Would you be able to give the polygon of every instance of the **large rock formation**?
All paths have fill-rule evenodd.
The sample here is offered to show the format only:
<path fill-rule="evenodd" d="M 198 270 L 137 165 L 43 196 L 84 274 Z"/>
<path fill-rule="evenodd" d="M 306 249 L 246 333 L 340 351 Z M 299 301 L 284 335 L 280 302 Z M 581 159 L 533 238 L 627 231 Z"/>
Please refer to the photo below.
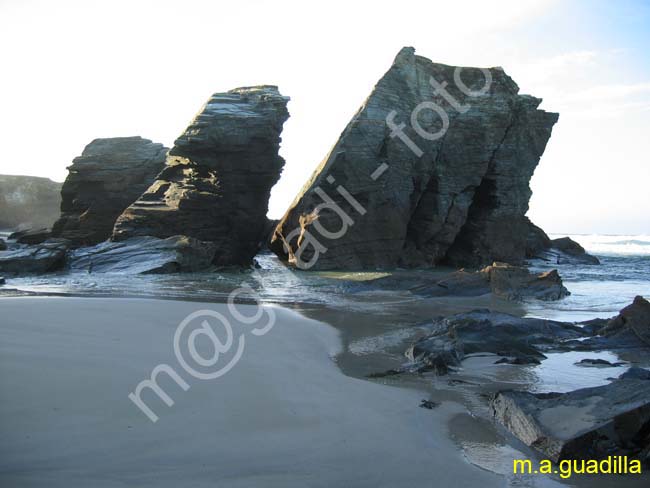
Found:
<path fill-rule="evenodd" d="M 544 150 L 558 115 L 539 110 L 540 99 L 518 93 L 517 84 L 500 69 L 457 68 L 435 63 L 414 54 L 414 48 L 404 48 L 353 119 L 276 228 L 271 248 L 282 258 L 302 268 L 321 269 L 361 269 L 432 265 L 445 261 L 455 264 L 476 265 L 500 261 L 518 264 L 525 256 L 529 224 L 525 216 L 531 194 L 529 180 Z"/>
<path fill-rule="evenodd" d="M 114 224 L 119 215 L 145 191 L 163 168 L 167 149 L 162 145 L 140 137 L 120 137 L 93 140 L 84 150 L 81 156 L 74 159 L 62 189 L 61 217 L 53 226 L 53 236 L 67 238 L 76 246 L 93 245 L 106 240 L 111 236 Z"/>
<path fill-rule="evenodd" d="M 164 238 L 176 235 L 183 235 L 217 244 L 216 265 L 249 265 L 264 238 L 270 190 L 279 178 L 285 162 L 278 154 L 282 127 L 289 114 L 286 108 L 289 98 L 281 95 L 276 86 L 259 86 L 235 89 L 225 93 L 214 94 L 171 149 L 164 169 L 158 178 L 144 194 L 120 216 L 115 226 L 113 239 L 118 241 L 135 236 L 153 236 Z"/>
<path fill-rule="evenodd" d="M 59 209 L 61 200 L 61 183 L 54 182 L 46 178 L 25 176 L 0 175 L 0 229 L 13 229 L 20 226 L 27 228 L 50 228 L 60 215 Z"/>

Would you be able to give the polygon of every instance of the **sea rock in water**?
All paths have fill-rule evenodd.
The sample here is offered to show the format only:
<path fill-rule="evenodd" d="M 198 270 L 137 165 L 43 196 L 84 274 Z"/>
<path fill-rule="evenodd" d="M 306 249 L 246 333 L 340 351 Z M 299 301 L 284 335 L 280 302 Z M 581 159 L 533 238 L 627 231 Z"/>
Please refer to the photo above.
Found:
<path fill-rule="evenodd" d="M 61 189 L 62 184 L 45 178 L 26 176 L 0 175 L 0 229 L 14 229 L 21 226 L 29 228 L 50 228 L 60 215 Z"/>
<path fill-rule="evenodd" d="M 32 274 L 40 274 L 59 270 L 64 266 L 67 251 L 71 243 L 64 239 L 50 239 L 42 243 L 31 246 L 22 246 L 18 248 L 0 253 L 0 272 L 17 275 Z"/>
<path fill-rule="evenodd" d="M 536 449 L 556 463 L 564 459 L 601 459 L 611 456 L 640 456 L 650 444 L 650 380 L 626 378 L 621 377 L 610 384 L 598 387 L 581 389 L 567 393 L 556 393 L 536 394 L 519 391 L 500 391 L 491 402 L 494 417 L 524 443 Z"/>
<path fill-rule="evenodd" d="M 489 353 L 515 359 L 507 361 L 511 364 L 533 364 L 544 357 L 545 352 L 588 351 L 634 351 L 636 357 L 644 357 L 650 350 L 650 345 L 643 340 L 648 308 L 643 298 L 637 297 L 633 304 L 623 309 L 618 317 L 608 320 L 598 319 L 576 324 L 535 318 L 523 318 L 508 314 L 481 310 L 435 318 L 428 328 L 429 333 L 417 341 L 405 352 L 410 364 L 404 366 L 403 371 L 433 371 L 442 374 L 459 365 L 468 354 Z M 589 362 L 600 362 L 597 360 L 585 360 Z M 620 366 L 620 362 L 611 366 Z"/>
<path fill-rule="evenodd" d="M 579 264 L 596 265 L 601 263 L 598 258 L 587 253 L 585 249 L 578 243 L 568 237 L 564 237 L 555 239 L 550 239 L 543 230 L 529 221 L 528 224 L 528 234 L 526 248 L 526 258 L 531 259 L 540 259 L 557 264 Z"/>
<path fill-rule="evenodd" d="M 140 137 L 115 137 L 117 138 L 96 139 L 86 146 L 81 156 L 74 159 L 62 189 L 61 217 L 53 226 L 53 236 L 69 239 L 75 247 L 93 245 L 107 240 L 111 235 L 115 222 L 119 215 L 147 189 L 164 166 L 167 149 L 162 145 Z"/>
<path fill-rule="evenodd" d="M 644 343 L 650 347 L 650 302 L 641 296 L 636 296 L 632 304 L 624 308 L 620 311 L 619 315 L 610 320 L 604 328 L 600 332 L 601 335 L 612 337 L 631 333 Z"/>
<path fill-rule="evenodd" d="M 525 298 L 534 298 L 544 300 L 558 300 L 570 294 L 568 290 L 563 286 L 562 280 L 557 271 L 553 270 L 536 275 L 529 272 L 526 268 L 496 262 L 480 271 L 480 273 L 487 276 L 493 294 L 512 300 L 517 300 Z"/>
<path fill-rule="evenodd" d="M 18 232 L 11 235 L 10 238 L 14 238 L 18 243 L 23 244 L 31 245 L 40 244 L 51 238 L 51 231 L 47 229 L 36 229 L 34 230 L 30 230 Z"/>
<path fill-rule="evenodd" d="M 68 265 L 71 271 L 78 272 L 87 272 L 139 274 L 157 274 L 183 272 L 195 272 L 202 271 L 210 267 L 217 249 L 215 244 L 200 241 L 184 236 L 174 236 L 164 239 L 149 237 L 136 237 L 118 242 L 105 242 L 92 247 L 76 249 L 69 254 Z"/>
<path fill-rule="evenodd" d="M 561 278 L 556 270 L 535 274 L 531 273 L 527 268 L 496 262 L 476 272 L 467 271 L 463 269 L 433 283 L 424 281 L 411 281 L 409 285 L 412 292 L 419 295 L 432 296 L 479 296 L 491 293 L 501 298 L 508 300 L 538 299 L 543 300 L 558 300 L 570 294 L 563 284 Z M 372 283 L 378 288 L 393 288 L 402 289 L 399 283 L 399 278 L 388 277 L 376 279 Z"/>
<path fill-rule="evenodd" d="M 446 374 L 450 368 L 457 367 L 467 355 L 477 353 L 491 353 L 511 359 L 509 363 L 534 364 L 545 358 L 543 351 L 550 350 L 564 340 L 585 338 L 585 332 L 578 326 L 571 324 L 542 319 L 522 318 L 502 313 L 496 313 L 485 310 L 478 310 L 473 312 L 457 314 L 449 317 L 434 319 L 431 328 L 431 333 L 417 341 L 405 354 L 411 363 L 407 369 L 420 372 L 433 371 L 439 374 Z"/>
<path fill-rule="evenodd" d="M 4 239 L 0 239 L 0 251 L 4 251 L 7 250 L 7 245 Z"/>
<path fill-rule="evenodd" d="M 120 241 L 131 237 L 148 235 L 163 238 L 175 235 L 185 235 L 217 245 L 215 265 L 249 265 L 264 238 L 270 191 L 279 178 L 285 161 L 278 154 L 283 124 L 289 116 L 286 106 L 289 98 L 281 95 L 276 86 L 259 86 L 233 89 L 226 93 L 214 94 L 171 149 L 164 170 L 144 194 L 120 216 L 115 226 L 113 240 Z"/>
<path fill-rule="evenodd" d="M 272 248 L 281 258 L 303 269 L 365 269 L 430 266 L 442 262 L 465 265 L 487 264 L 497 260 L 517 264 L 524 260 L 529 225 L 525 216 L 531 194 L 529 180 L 544 150 L 558 115 L 539 110 L 540 99 L 518 93 L 518 85 L 500 68 L 459 68 L 436 63 L 415 54 L 413 48 L 404 48 L 363 105 L 276 228 Z"/>
<path fill-rule="evenodd" d="M 585 358 L 578 362 L 574 363 L 575 365 L 583 367 L 619 367 L 624 365 L 626 363 L 620 362 L 613 363 L 604 359 L 594 358 Z"/>

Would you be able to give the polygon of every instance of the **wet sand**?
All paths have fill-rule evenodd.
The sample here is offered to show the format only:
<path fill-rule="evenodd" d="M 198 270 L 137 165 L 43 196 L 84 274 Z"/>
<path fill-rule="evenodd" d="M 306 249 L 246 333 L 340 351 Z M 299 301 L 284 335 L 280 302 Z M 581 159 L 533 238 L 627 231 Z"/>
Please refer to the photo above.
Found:
<path fill-rule="evenodd" d="M 280 308 L 274 308 L 278 323 L 264 336 L 252 336 L 250 327 L 234 321 L 224 305 L 136 299 L 30 298 L 0 299 L 0 426 L 0 486 L 19 487 L 41 486 L 56 487 L 204 487 L 287 487 L 504 486 L 503 477 L 470 465 L 447 435 L 447 422 L 465 411 L 458 403 L 447 402 L 434 411 L 418 408 L 423 393 L 409 389 L 390 387 L 344 376 L 332 360 L 341 345 L 335 329 Z M 172 347 L 176 326 L 190 313 L 204 308 L 220 312 L 232 322 L 235 338 L 246 335 L 242 358 L 225 376 L 207 382 L 190 377 L 177 362 Z M 173 367 L 190 387 L 186 392 L 163 373 L 158 383 L 176 403 L 168 408 L 151 391 L 142 396 L 160 418 L 154 425 L 126 396 L 162 362 Z M 252 315 L 253 308 L 241 306 L 241 313 Z M 199 350 L 204 357 L 209 357 L 209 350 Z"/>

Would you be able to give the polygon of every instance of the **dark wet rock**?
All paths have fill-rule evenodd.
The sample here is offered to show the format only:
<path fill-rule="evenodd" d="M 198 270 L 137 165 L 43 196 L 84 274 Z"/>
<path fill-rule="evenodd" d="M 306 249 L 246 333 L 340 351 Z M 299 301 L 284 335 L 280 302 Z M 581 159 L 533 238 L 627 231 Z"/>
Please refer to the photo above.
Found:
<path fill-rule="evenodd" d="M 61 188 L 62 184 L 45 178 L 26 176 L 0 175 L 0 229 L 12 229 L 22 226 L 33 228 L 51 227 L 60 215 L 59 209 L 61 200 Z"/>
<path fill-rule="evenodd" d="M 174 236 L 164 239 L 152 237 L 136 237 L 118 242 L 105 242 L 92 247 L 76 249 L 69 254 L 69 264 L 70 271 L 96 273 L 158 274 L 168 273 L 205 271 L 210 268 L 216 249 L 215 244 L 200 241 L 183 236 Z"/>
<path fill-rule="evenodd" d="M 538 450 L 546 457 L 556 462 L 565 459 L 602 459 L 613 455 L 641 456 L 650 443 L 650 380 L 628 379 L 617 379 L 609 385 L 582 389 L 566 393 L 535 394 L 519 391 L 506 391 L 497 393 L 491 403 L 494 417 L 524 443 Z"/>
<path fill-rule="evenodd" d="M 299 267 L 315 269 L 365 269 L 431 266 L 444 261 L 464 265 L 488 264 L 496 260 L 519 264 L 525 256 L 528 222 L 525 216 L 530 196 L 529 180 L 544 150 L 558 115 L 538 109 L 541 99 L 519 94 L 517 84 L 500 68 L 460 68 L 436 63 L 415 54 L 414 48 L 403 48 L 388 71 L 379 81 L 368 98 L 276 228 L 272 248 L 281 258 Z M 421 130 L 433 134 L 441 131 L 442 137 L 423 137 L 414 130 L 411 114 L 423 101 L 430 105 L 413 117 Z M 475 93 L 486 87 L 481 96 L 471 96 L 460 90 L 454 80 L 454 74 L 460 75 L 463 83 Z M 449 117 L 448 130 L 441 130 L 441 116 L 432 109 L 431 102 L 441 107 Z M 468 109 L 454 110 L 447 101 L 451 96 Z M 345 224 L 335 206 L 349 216 Z M 436 83 L 447 84 L 444 92 L 432 85 Z M 322 248 L 316 251 L 315 239 Z M 486 72 L 492 80 L 486 83 Z"/>
<path fill-rule="evenodd" d="M 17 275 L 48 273 L 62 269 L 64 265 L 67 252 L 71 243 L 64 239 L 50 239 L 42 243 L 30 246 L 23 246 L 4 252 L 0 254 L 0 272 Z"/>
<path fill-rule="evenodd" d="M 404 371 L 393 369 L 389 369 L 391 370 L 383 371 L 385 372 L 372 373 L 366 376 L 367 378 L 372 379 L 379 379 L 394 376 L 399 375 L 404 373 Z"/>
<path fill-rule="evenodd" d="M 523 267 L 514 266 L 503 263 L 496 263 L 483 269 L 480 273 L 487 276 L 493 294 L 512 300 L 517 300 L 527 298 L 533 298 L 543 300 L 558 300 L 570 294 L 563 284 L 557 270 L 553 270 L 539 274 L 533 274 Z"/>
<path fill-rule="evenodd" d="M 429 409 L 427 410 L 432 410 L 439 407 L 441 403 L 437 402 L 428 400 L 422 400 L 420 406 L 420 408 Z"/>
<path fill-rule="evenodd" d="M 525 252 L 526 258 L 534 258 L 540 255 L 552 247 L 551 239 L 548 236 L 542 229 L 534 224 L 528 219 L 528 231 L 526 243 L 526 250 Z"/>
<path fill-rule="evenodd" d="M 418 277 L 410 276 L 402 280 L 399 274 L 374 280 L 366 285 L 381 289 L 407 289 L 413 293 L 428 296 L 456 296 L 467 297 L 484 295 L 490 293 L 507 300 L 513 300 L 536 299 L 549 301 L 563 298 L 571 293 L 563 285 L 562 280 L 556 270 L 536 274 L 532 273 L 526 268 L 496 262 L 477 272 L 462 270 L 454 272 L 443 278 L 432 281 L 425 275 Z"/>
<path fill-rule="evenodd" d="M 645 369 L 637 367 L 632 367 L 618 378 L 622 379 L 631 379 L 650 380 L 650 370 Z"/>
<path fill-rule="evenodd" d="M 5 243 L 4 239 L 0 239 L 0 251 L 4 251 L 8 249 L 6 242 Z"/>
<path fill-rule="evenodd" d="M 118 241 L 137 236 L 151 236 L 166 238 L 175 235 L 184 235 L 216 244 L 215 265 L 250 265 L 265 237 L 270 191 L 279 178 L 285 161 L 278 154 L 283 124 L 289 116 L 286 106 L 289 98 L 281 95 L 276 86 L 260 86 L 234 89 L 226 93 L 214 94 L 171 149 L 164 169 L 147 191 L 121 215 L 115 226 L 113 239 Z"/>
<path fill-rule="evenodd" d="M 500 364 L 521 365 L 533 365 L 542 364 L 539 358 L 531 356 L 517 356 L 515 357 L 505 357 L 498 360 L 493 364 Z"/>
<path fill-rule="evenodd" d="M 518 358 L 519 363 L 532 364 L 545 358 L 543 351 L 552 350 L 564 341 L 585 337 L 584 331 L 576 325 L 542 319 L 522 318 L 507 314 L 491 312 L 487 310 L 478 310 L 468 313 L 463 313 L 444 318 L 434 319 L 429 335 L 418 340 L 405 354 L 411 363 L 407 368 L 411 371 L 433 371 L 439 374 L 446 374 L 450 369 L 458 366 L 467 355 L 479 353 L 490 353 L 509 358 Z"/>
<path fill-rule="evenodd" d="M 613 363 L 603 359 L 586 358 L 574 364 L 579 366 L 588 367 L 619 367 L 624 365 L 626 363 L 620 362 Z"/>
<path fill-rule="evenodd" d="M 620 315 L 610 320 L 590 321 L 578 324 L 533 318 L 524 318 L 502 313 L 480 310 L 452 315 L 448 317 L 435 318 L 428 328 L 428 335 L 420 339 L 405 352 L 410 362 L 402 368 L 401 372 L 414 372 L 433 371 L 443 375 L 458 366 L 468 354 L 489 353 L 501 356 L 507 359 L 497 363 L 520 364 L 533 364 L 546 358 L 544 352 L 589 351 L 634 351 L 642 357 L 650 353 L 650 348 L 633 329 L 631 324 L 641 330 L 636 324 L 643 323 L 646 307 L 641 298 L 621 311 Z M 602 323 L 611 324 L 615 332 L 608 335 L 599 334 L 594 326 Z M 611 363 L 587 359 L 581 365 L 604 363 L 618 366 L 624 363 Z M 624 320 L 620 317 L 625 317 L 625 326 L 616 325 Z"/>
<path fill-rule="evenodd" d="M 571 256 L 584 256 L 586 253 L 585 249 L 578 243 L 574 241 L 568 237 L 564 237 L 551 240 L 551 247 Z"/>
<path fill-rule="evenodd" d="M 51 238 L 51 231 L 48 229 L 37 229 L 35 230 L 30 230 L 12 234 L 12 235 L 17 242 L 21 244 L 31 245 L 40 244 Z"/>
<path fill-rule="evenodd" d="M 528 235 L 526 247 L 526 258 L 531 259 L 538 259 L 555 264 L 578 264 L 596 265 L 601 263 L 598 258 L 587 253 L 585 249 L 578 243 L 567 237 L 559 238 L 551 240 L 542 229 L 528 221 Z"/>
<path fill-rule="evenodd" d="M 4 277 L 0 276 L 0 285 L 2 285 L 6 284 L 6 279 Z"/>
<path fill-rule="evenodd" d="M 606 326 L 610 319 L 597 318 L 580 323 L 583 328 L 588 335 L 593 336 L 598 335 L 602 329 Z"/>
<path fill-rule="evenodd" d="M 610 320 L 600 332 L 603 336 L 614 338 L 621 336 L 632 334 L 645 344 L 650 346 L 650 302 L 641 296 L 636 296 L 632 304 L 619 311 L 619 315 Z"/>
<path fill-rule="evenodd" d="M 111 236 L 116 218 L 149 187 L 163 167 L 167 150 L 163 145 L 138 137 L 117 137 L 115 138 L 96 139 L 86 146 L 81 156 L 74 159 L 62 189 L 61 218 L 53 225 L 53 236 L 69 239 L 74 247 L 89 246 L 105 241 Z"/>

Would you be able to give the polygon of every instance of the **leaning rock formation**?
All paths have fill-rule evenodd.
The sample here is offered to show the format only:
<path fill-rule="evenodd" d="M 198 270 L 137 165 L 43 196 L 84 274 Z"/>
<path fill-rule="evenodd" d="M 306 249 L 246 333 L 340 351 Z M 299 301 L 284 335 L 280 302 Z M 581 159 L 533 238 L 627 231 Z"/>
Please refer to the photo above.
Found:
<path fill-rule="evenodd" d="M 46 178 L 23 176 L 0 175 L 0 229 L 13 229 L 20 226 L 27 228 L 38 228 L 45 227 L 50 228 L 60 215 L 59 209 L 61 200 L 61 183 L 54 182 Z"/>
<path fill-rule="evenodd" d="M 117 217 L 146 190 L 163 168 L 167 149 L 162 145 L 140 137 L 120 137 L 94 140 L 84 150 L 81 156 L 74 159 L 62 190 L 61 217 L 53 226 L 53 236 L 69 239 L 75 247 L 97 244 L 110 238 Z"/>
<path fill-rule="evenodd" d="M 183 235 L 217 244 L 216 265 L 249 265 L 264 238 L 270 190 L 279 178 L 285 162 L 278 154 L 282 127 L 289 114 L 286 108 L 289 98 L 282 96 L 274 85 L 233 89 L 226 93 L 214 94 L 171 149 L 164 169 L 148 190 L 120 216 L 115 226 L 113 239 L 117 241 L 136 236 L 152 236 L 164 238 L 176 235 Z"/>
<path fill-rule="evenodd" d="M 281 258 L 299 267 L 315 269 L 360 269 L 434 265 L 441 262 L 466 265 L 488 264 L 495 260 L 519 264 L 525 255 L 529 224 L 525 216 L 531 194 L 529 182 L 559 116 L 538 109 L 541 99 L 518 94 L 518 85 L 501 69 L 458 68 L 435 63 L 414 54 L 414 48 L 404 48 L 356 115 L 276 228 L 272 248 Z"/>

